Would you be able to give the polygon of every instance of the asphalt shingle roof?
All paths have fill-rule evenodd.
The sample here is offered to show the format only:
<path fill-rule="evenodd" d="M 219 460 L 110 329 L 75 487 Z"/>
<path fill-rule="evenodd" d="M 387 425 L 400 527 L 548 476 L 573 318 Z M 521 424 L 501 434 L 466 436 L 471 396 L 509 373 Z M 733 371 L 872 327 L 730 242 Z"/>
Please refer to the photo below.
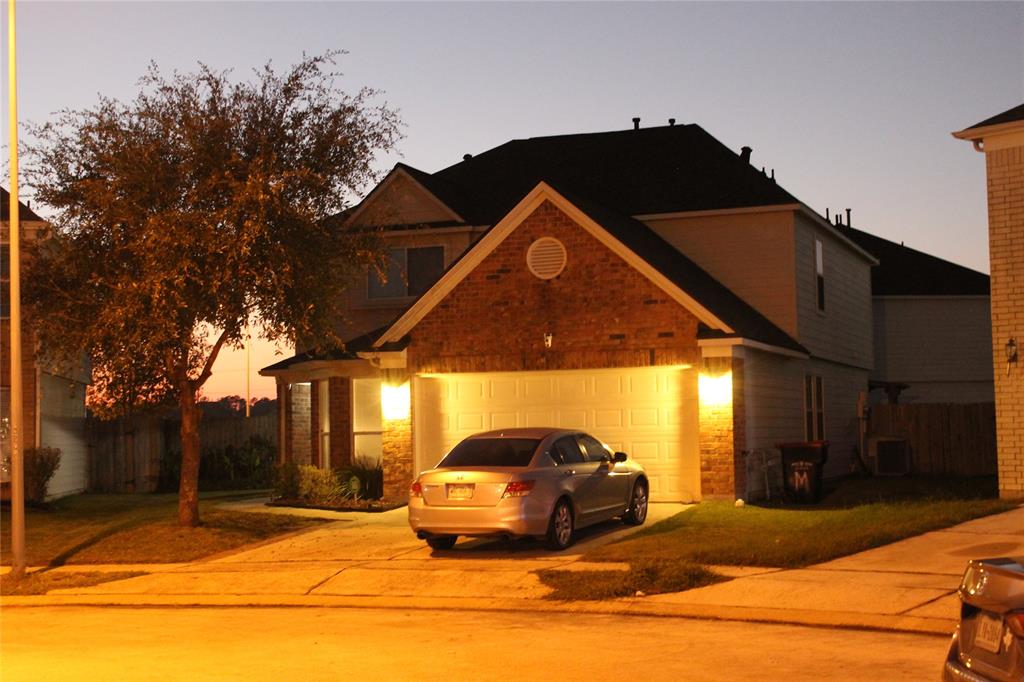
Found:
<path fill-rule="evenodd" d="M 626 215 L 748 207 L 794 203 L 799 200 L 700 127 L 694 124 L 608 132 L 576 134 L 513 140 L 430 175 L 411 168 L 415 177 L 472 224 L 494 224 L 542 179 L 576 195 L 597 198 L 610 209 Z"/>
<path fill-rule="evenodd" d="M 845 236 L 876 257 L 880 264 L 872 269 L 872 295 L 906 295 L 910 296 L 945 295 L 990 295 L 990 277 L 982 273 L 847 226 L 840 225 L 836 228 Z"/>
<path fill-rule="evenodd" d="M 5 221 L 10 221 L 10 209 L 11 199 L 10 192 L 4 188 L 0 188 L 0 220 Z M 24 203 L 19 200 L 19 219 L 22 221 L 42 221 L 43 219 L 34 212 Z"/>
<path fill-rule="evenodd" d="M 979 122 L 967 128 L 967 130 L 1001 124 L 1024 120 L 1024 103 L 1021 104 L 996 115 Z"/>

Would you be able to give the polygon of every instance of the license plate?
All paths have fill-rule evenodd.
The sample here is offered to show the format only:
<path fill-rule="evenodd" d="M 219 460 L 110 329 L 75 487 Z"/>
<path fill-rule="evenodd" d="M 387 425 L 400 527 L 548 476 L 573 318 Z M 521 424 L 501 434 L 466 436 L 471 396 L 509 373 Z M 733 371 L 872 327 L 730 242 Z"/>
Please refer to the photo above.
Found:
<path fill-rule="evenodd" d="M 1003 623 L 1001 618 L 982 612 L 976 622 L 976 630 L 974 640 L 975 646 L 990 652 L 995 653 L 999 653 L 1003 630 Z"/>
<path fill-rule="evenodd" d="M 473 495 L 474 485 L 472 484 L 448 484 L 447 489 L 447 497 L 451 500 L 467 500 L 471 499 Z"/>

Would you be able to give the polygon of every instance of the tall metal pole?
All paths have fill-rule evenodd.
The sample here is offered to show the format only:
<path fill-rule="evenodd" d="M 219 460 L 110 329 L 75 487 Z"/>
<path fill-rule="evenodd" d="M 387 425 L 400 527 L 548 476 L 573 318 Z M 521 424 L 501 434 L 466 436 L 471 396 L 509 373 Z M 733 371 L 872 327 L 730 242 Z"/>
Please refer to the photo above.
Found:
<path fill-rule="evenodd" d="M 250 405 L 251 399 L 250 395 L 251 361 L 251 333 L 247 324 L 246 335 L 246 343 L 245 347 L 246 355 L 246 403 L 245 414 L 246 418 L 250 418 Z"/>
<path fill-rule="evenodd" d="M 24 463 L 23 459 L 25 435 L 24 427 L 20 287 L 20 229 L 18 175 L 18 135 L 15 31 L 15 0 L 8 0 L 9 128 L 10 174 L 9 240 L 10 250 L 10 339 L 11 369 L 10 373 L 11 453 L 11 526 L 12 576 L 17 577 L 25 573 Z"/>

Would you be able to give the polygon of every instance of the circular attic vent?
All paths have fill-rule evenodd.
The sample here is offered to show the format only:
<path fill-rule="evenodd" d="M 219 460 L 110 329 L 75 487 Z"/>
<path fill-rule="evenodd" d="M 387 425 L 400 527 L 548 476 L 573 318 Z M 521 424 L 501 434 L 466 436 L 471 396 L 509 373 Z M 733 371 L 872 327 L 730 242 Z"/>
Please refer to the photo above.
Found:
<path fill-rule="evenodd" d="M 526 257 L 528 267 L 532 274 L 541 279 L 546 280 L 551 279 L 559 275 L 565 267 L 567 256 L 565 248 L 561 242 L 551 237 L 543 237 L 533 242 L 528 249 Z"/>

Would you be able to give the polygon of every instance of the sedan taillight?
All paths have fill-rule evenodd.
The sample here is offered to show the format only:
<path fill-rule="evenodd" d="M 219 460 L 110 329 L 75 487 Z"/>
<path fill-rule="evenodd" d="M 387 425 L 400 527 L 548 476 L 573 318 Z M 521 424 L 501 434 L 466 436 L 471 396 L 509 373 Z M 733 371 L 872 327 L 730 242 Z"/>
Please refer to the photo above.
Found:
<path fill-rule="evenodd" d="M 1024 611 L 1017 611 L 1013 612 L 1010 612 L 1005 615 L 1005 621 L 1009 629 L 1017 638 L 1024 639 Z"/>
<path fill-rule="evenodd" d="M 422 487 L 420 481 L 414 481 L 410 487 L 410 497 L 417 497 L 422 498 L 423 496 Z"/>
<path fill-rule="evenodd" d="M 527 496 L 533 489 L 535 481 L 530 480 L 528 481 L 513 481 L 507 484 L 506 488 L 503 495 L 503 499 L 511 497 L 520 497 Z"/>

